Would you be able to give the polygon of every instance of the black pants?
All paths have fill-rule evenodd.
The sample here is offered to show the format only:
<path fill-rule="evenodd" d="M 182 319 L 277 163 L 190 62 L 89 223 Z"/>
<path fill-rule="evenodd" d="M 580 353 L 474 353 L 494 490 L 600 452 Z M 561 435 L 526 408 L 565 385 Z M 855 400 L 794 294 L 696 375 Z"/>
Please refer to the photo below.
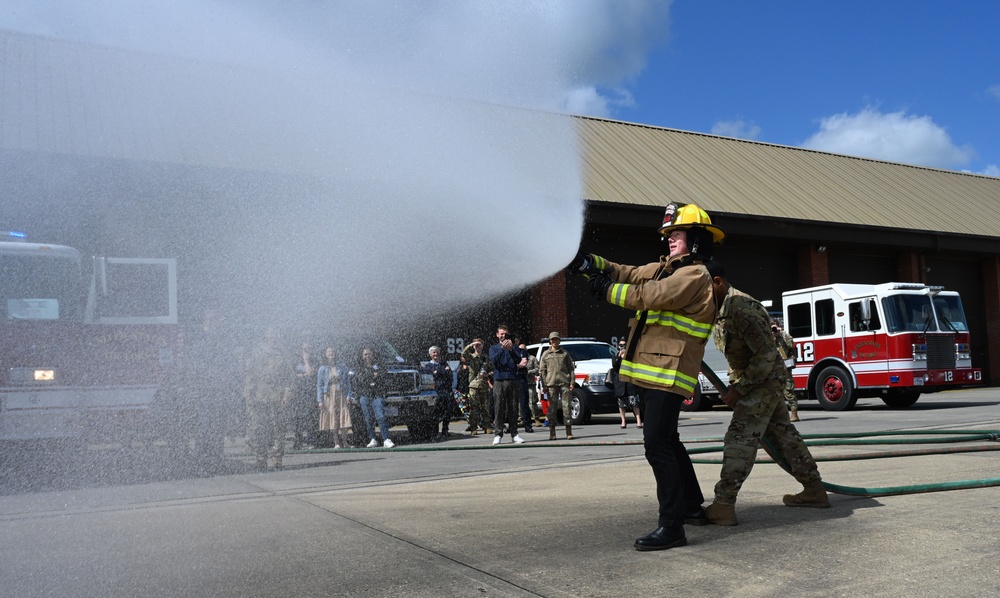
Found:
<path fill-rule="evenodd" d="M 512 437 L 517 435 L 518 413 L 518 405 L 519 379 L 505 379 L 503 380 L 495 380 L 493 390 L 495 407 L 494 434 L 501 437 L 504 432 L 504 424 L 508 425 L 508 432 Z"/>
<path fill-rule="evenodd" d="M 519 379 L 519 395 L 518 395 L 521 414 L 521 419 L 523 420 L 525 430 L 532 430 L 532 412 L 529 405 L 529 396 L 527 379 Z"/>
<path fill-rule="evenodd" d="M 677 527 L 683 525 L 685 514 L 696 509 L 705 501 L 689 455 L 679 437 L 678 428 L 679 412 L 684 396 L 660 390 L 639 388 L 639 392 L 645 405 L 645 412 L 643 433 L 646 459 L 653 471 L 659 505 L 658 527 Z"/>
<path fill-rule="evenodd" d="M 453 394 L 449 391 L 439 391 L 435 411 L 436 421 L 441 423 L 441 433 L 445 435 L 449 433 L 449 424 L 453 415 L 455 407 L 455 402 Z"/>

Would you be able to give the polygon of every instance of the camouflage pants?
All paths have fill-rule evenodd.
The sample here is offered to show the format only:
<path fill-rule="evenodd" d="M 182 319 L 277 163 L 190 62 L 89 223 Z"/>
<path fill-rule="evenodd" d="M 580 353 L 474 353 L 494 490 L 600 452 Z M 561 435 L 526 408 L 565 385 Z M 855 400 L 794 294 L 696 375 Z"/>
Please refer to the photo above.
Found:
<path fill-rule="evenodd" d="M 783 401 L 783 391 L 778 380 L 755 387 L 737 403 L 725 439 L 723 462 L 720 480 L 715 487 L 715 501 L 734 505 L 738 492 L 752 470 L 758 449 L 763 438 L 781 455 L 788 464 L 795 479 L 804 485 L 821 479 L 816 463 L 798 432 L 789 420 L 788 412 Z"/>
<path fill-rule="evenodd" d="M 568 385 L 547 387 L 549 401 L 548 413 L 547 418 L 551 426 L 558 422 L 557 415 L 558 411 L 562 409 L 565 423 L 570 425 L 571 415 L 571 402 L 572 392 Z"/>
<path fill-rule="evenodd" d="M 490 395 L 488 386 L 484 385 L 479 387 L 470 386 L 467 398 L 467 414 L 469 423 L 472 430 L 485 429 L 489 426 L 489 401 Z"/>
<path fill-rule="evenodd" d="M 788 411 L 797 411 L 797 398 L 794 392 L 794 381 L 792 375 L 792 370 L 788 370 L 788 375 L 783 390 L 785 403 Z"/>
<path fill-rule="evenodd" d="M 280 401 L 256 401 L 248 404 L 248 419 L 247 442 L 251 451 L 259 461 L 272 457 L 278 460 L 282 458 L 284 450 L 284 440 L 288 425 L 288 420 L 285 406 Z"/>

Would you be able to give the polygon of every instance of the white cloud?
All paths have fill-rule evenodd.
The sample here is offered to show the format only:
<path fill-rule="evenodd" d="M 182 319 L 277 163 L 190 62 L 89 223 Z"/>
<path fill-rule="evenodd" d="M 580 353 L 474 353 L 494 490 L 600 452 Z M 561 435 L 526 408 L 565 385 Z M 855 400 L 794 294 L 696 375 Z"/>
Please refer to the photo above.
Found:
<path fill-rule="evenodd" d="M 274 3 L 269 0 L 179 0 L 167 4 L 159 0 L 96 0 L 82 4 L 73 0 L 11 0 L 12 6 L 0 11 L 0 27 L 53 37 L 211 60 L 299 69 L 333 65 L 340 73 L 350 68 L 360 80 L 386 86 L 425 90 L 433 93 L 599 116 L 630 99 L 620 91 L 644 70 L 652 46 L 665 43 L 671 0 L 512 0 L 496 1 L 432 0 L 385 2 Z"/>
<path fill-rule="evenodd" d="M 975 156 L 975 151 L 970 145 L 960 146 L 954 143 L 944 128 L 934 123 L 929 116 L 908 115 L 904 112 L 881 113 L 876 108 L 867 107 L 859 113 L 852 115 L 843 113 L 823 118 L 820 124 L 820 130 L 805 141 L 801 147 L 823 151 L 911 164 L 942 168 L 953 168 L 967 165 Z"/>
<path fill-rule="evenodd" d="M 992 95 L 997 99 L 1000 100 L 1000 85 L 995 85 L 988 88 L 988 92 Z"/>
<path fill-rule="evenodd" d="M 1000 178 L 1000 166 L 993 164 L 988 164 L 984 169 L 981 174 L 988 176 Z"/>
<path fill-rule="evenodd" d="M 742 119 L 728 121 L 718 121 L 712 126 L 711 133 L 715 135 L 723 136 L 742 139 L 754 140 L 758 138 L 761 132 L 761 128 L 753 122 L 749 122 Z"/>

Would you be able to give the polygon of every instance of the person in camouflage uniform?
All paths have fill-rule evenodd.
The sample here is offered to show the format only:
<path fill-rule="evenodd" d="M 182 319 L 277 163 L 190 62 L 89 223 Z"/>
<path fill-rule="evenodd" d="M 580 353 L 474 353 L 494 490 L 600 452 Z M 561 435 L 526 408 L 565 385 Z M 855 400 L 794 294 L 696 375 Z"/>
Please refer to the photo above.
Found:
<path fill-rule="evenodd" d="M 542 425 L 542 413 L 538 393 L 538 385 L 539 363 L 537 359 L 533 353 L 528 353 L 526 369 L 526 379 L 528 387 L 528 398 L 530 413 L 535 425 Z M 522 344 L 520 348 L 526 350 L 526 346 Z"/>
<path fill-rule="evenodd" d="M 267 458 L 273 458 L 273 469 L 281 469 L 284 450 L 284 438 L 288 425 L 287 410 L 290 399 L 294 370 L 293 364 L 280 349 L 276 330 L 272 327 L 266 331 L 263 341 L 251 356 L 247 364 L 243 393 L 248 415 L 247 441 L 251 452 L 255 455 L 257 469 L 267 469 Z"/>
<path fill-rule="evenodd" d="M 549 440 L 556 440 L 557 414 L 562 408 L 567 440 L 573 439 L 570 405 L 575 379 L 574 375 L 575 365 L 570 354 L 560 347 L 561 338 L 558 332 L 551 332 L 549 338 L 550 348 L 543 353 L 539 365 L 539 376 L 548 394 L 550 402 L 548 412 Z"/>
<path fill-rule="evenodd" d="M 771 323 L 771 327 L 779 354 L 787 370 L 787 379 L 783 388 L 784 399 L 788 410 L 791 422 L 796 422 L 800 420 L 797 414 L 797 398 L 794 391 L 794 387 L 793 371 L 796 353 L 792 337 L 786 332 L 781 327 L 777 320 L 772 319 Z"/>
<path fill-rule="evenodd" d="M 720 525 L 737 525 L 734 507 L 739 490 L 751 471 L 762 439 L 775 449 L 788 464 L 792 475 L 804 486 L 804 491 L 795 495 L 784 495 L 785 505 L 822 508 L 830 506 L 816 463 L 798 432 L 789 419 L 782 392 L 787 376 L 787 370 L 779 355 L 770 329 L 770 318 L 766 310 L 756 299 L 732 287 L 725 278 L 725 271 L 718 262 L 711 261 L 706 265 L 713 280 L 713 292 L 721 305 L 713 333 L 716 344 L 726 357 L 730 367 L 730 385 L 723 396 L 723 401 L 733 409 L 733 416 L 724 440 L 723 463 L 719 481 L 715 487 L 715 500 L 705 511 L 708 521 Z"/>
<path fill-rule="evenodd" d="M 475 338 L 472 343 L 466 346 L 461 354 L 468 368 L 469 385 L 467 406 L 468 416 L 472 436 L 478 435 L 480 428 L 489 435 L 492 431 L 487 422 L 489 418 L 488 406 L 490 398 L 490 391 L 489 380 L 492 373 L 492 365 L 483 349 L 483 339 Z"/>

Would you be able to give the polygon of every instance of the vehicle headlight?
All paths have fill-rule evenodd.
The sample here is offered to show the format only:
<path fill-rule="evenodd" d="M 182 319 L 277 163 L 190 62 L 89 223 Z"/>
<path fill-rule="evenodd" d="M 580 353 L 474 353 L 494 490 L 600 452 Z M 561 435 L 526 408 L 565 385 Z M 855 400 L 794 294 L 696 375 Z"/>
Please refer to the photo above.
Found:
<path fill-rule="evenodd" d="M 420 378 L 421 390 L 434 390 L 435 387 L 433 375 L 428 373 L 421 373 Z"/>
<path fill-rule="evenodd" d="M 584 385 L 593 386 L 605 385 L 607 374 L 605 373 L 592 373 L 587 376 L 584 381 Z"/>

